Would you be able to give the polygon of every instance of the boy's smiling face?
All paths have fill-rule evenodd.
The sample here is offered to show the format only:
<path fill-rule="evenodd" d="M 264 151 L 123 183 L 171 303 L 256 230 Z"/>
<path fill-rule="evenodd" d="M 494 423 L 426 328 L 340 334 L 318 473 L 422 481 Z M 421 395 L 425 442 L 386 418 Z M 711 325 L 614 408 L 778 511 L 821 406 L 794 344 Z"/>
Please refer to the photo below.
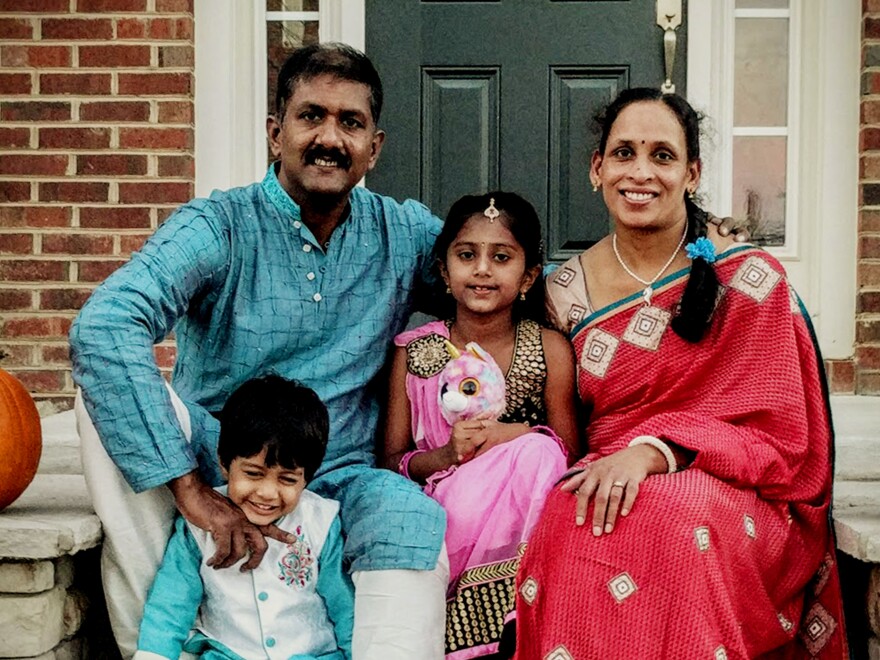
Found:
<path fill-rule="evenodd" d="M 222 471 L 228 480 L 228 498 L 244 512 L 248 520 L 255 525 L 261 526 L 270 524 L 295 509 L 306 484 L 303 468 L 289 469 L 277 464 L 268 468 L 265 463 L 266 447 L 260 453 L 249 457 L 235 457 L 228 468 Z"/>

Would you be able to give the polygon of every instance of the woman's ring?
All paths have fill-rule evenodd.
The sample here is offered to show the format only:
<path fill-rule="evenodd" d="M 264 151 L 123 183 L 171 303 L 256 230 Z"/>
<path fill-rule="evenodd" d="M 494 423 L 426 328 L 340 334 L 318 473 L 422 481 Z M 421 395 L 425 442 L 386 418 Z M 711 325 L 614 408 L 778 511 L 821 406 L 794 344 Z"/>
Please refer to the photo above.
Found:
<path fill-rule="evenodd" d="M 612 488 L 615 487 L 625 488 L 625 484 L 624 482 L 616 481 L 612 483 Z"/>

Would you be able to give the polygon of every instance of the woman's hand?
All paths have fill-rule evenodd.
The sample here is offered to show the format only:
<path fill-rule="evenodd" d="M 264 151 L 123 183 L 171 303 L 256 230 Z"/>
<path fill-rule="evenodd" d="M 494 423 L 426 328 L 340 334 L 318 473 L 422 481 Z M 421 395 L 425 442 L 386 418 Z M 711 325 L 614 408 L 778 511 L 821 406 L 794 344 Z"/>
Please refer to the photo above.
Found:
<path fill-rule="evenodd" d="M 639 485 L 651 474 L 666 473 L 667 469 L 666 459 L 659 450 L 649 445 L 638 445 L 626 448 L 588 464 L 586 468 L 566 481 L 562 487 L 562 491 L 573 492 L 577 496 L 576 517 L 576 525 L 581 526 L 585 523 L 589 499 L 595 496 L 594 511 L 592 524 L 593 534 L 597 536 L 613 531 L 618 515 L 625 516 L 631 511 L 639 490 Z"/>

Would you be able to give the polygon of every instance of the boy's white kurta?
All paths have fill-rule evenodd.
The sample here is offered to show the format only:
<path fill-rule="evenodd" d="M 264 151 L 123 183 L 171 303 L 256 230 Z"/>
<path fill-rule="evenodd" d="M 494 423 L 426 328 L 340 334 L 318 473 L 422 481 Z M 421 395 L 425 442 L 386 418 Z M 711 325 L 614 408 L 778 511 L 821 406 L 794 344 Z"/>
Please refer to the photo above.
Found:
<path fill-rule="evenodd" d="M 297 540 L 288 545 L 268 538 L 269 549 L 258 567 L 249 573 L 238 570 L 243 560 L 229 569 L 214 570 L 205 563 L 217 549 L 209 534 L 180 518 L 147 600 L 135 658 L 178 658 L 181 648 L 198 654 L 210 648 L 217 656 L 253 659 L 319 658 L 323 660 L 350 660 L 354 608 L 352 584 L 341 568 L 342 546 L 338 516 L 339 504 L 305 490 L 296 509 L 276 522 L 277 526 L 295 536 Z M 190 638 L 193 626 L 197 632 Z"/>

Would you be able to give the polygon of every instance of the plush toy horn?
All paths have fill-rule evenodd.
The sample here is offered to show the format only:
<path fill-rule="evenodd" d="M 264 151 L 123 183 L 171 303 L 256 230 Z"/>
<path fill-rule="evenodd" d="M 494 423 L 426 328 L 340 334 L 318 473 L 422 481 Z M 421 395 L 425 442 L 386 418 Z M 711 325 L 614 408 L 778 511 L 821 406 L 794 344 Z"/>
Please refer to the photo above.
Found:
<path fill-rule="evenodd" d="M 458 348 L 452 343 L 448 340 L 444 340 L 445 345 L 448 352 L 451 355 L 452 359 L 457 359 L 462 355 Z"/>

